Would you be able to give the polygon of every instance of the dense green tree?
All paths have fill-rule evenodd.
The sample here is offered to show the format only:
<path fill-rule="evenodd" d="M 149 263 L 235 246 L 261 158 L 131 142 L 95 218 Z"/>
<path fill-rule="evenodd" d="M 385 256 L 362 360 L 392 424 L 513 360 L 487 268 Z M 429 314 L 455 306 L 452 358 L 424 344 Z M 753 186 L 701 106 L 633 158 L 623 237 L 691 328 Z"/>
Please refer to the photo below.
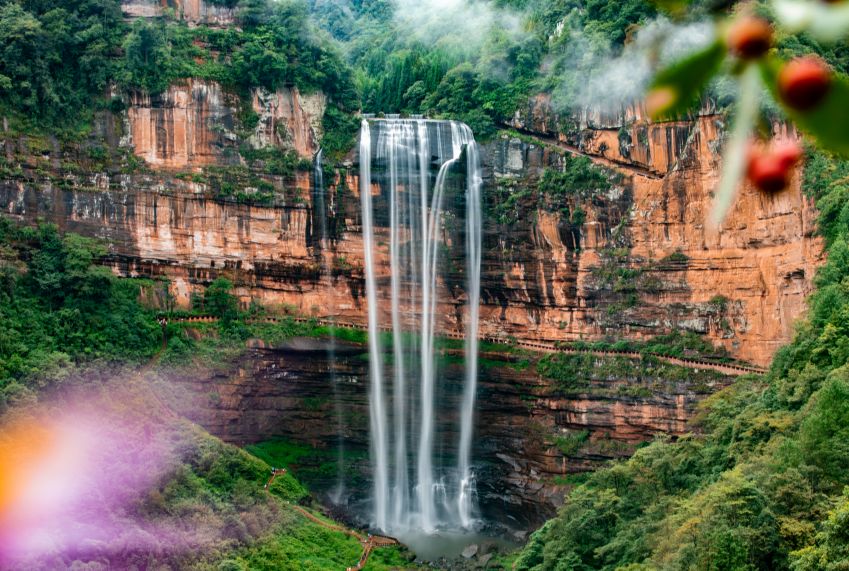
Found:
<path fill-rule="evenodd" d="M 166 27 L 140 19 L 135 21 L 123 44 L 127 74 L 126 80 L 129 85 L 154 93 L 162 92 L 167 88 L 174 75 L 171 47 L 169 40 L 166 36 Z"/>
<path fill-rule="evenodd" d="M 80 109 L 89 108 L 91 97 L 101 95 L 116 73 L 115 55 L 122 35 L 123 23 L 119 3 L 108 0 L 84 0 L 70 4 L 56 0 L 8 2 L 0 6 L 0 103 L 12 110 L 42 122 L 71 121 L 77 118 Z"/>
<path fill-rule="evenodd" d="M 0 268 L 4 286 L 0 291 L 0 405 L 8 397 L 26 392 L 27 379 L 37 379 L 39 384 L 60 378 L 73 362 L 97 359 L 143 359 L 153 354 L 159 345 L 160 333 L 151 313 L 139 304 L 141 283 L 116 278 L 109 269 L 98 264 L 107 251 L 99 242 L 71 234 L 61 236 L 54 226 L 46 225 L 34 229 L 18 228 L 4 218 L 0 218 L 0 242 L 2 254 Z"/>
<path fill-rule="evenodd" d="M 567 569 L 651 570 L 703 569 L 722 570 L 841 569 L 847 559 L 843 549 L 845 498 L 838 495 L 848 482 L 849 432 L 849 279 L 846 272 L 849 225 L 841 213 L 847 190 L 847 164 L 823 155 L 813 155 L 806 169 L 804 186 L 822 205 L 819 230 L 826 239 L 829 259 L 817 274 L 808 319 L 799 326 L 794 342 L 780 350 L 766 379 L 744 378 L 708 399 L 703 405 L 692 434 L 676 442 L 656 442 L 636 453 L 629 461 L 596 472 L 572 492 L 559 516 L 534 535 L 519 560 L 520 569 L 558 569 L 559 561 L 571 561 Z M 607 506 L 585 500 L 610 491 L 616 496 L 616 523 L 609 524 Z"/>
<path fill-rule="evenodd" d="M 842 487 L 849 482 L 849 369 L 845 366 L 832 372 L 823 386 L 810 401 L 805 413 L 805 418 L 801 425 L 799 439 L 802 452 L 809 463 L 820 470 L 825 479 L 825 485 Z M 849 362 L 848 353 L 844 358 L 844 362 Z"/>
<path fill-rule="evenodd" d="M 793 553 L 793 562 L 791 567 L 793 571 L 840 571 L 849 568 L 849 490 L 845 490 L 836 508 L 832 511 L 824 525 L 822 531 L 817 535 L 815 544 L 802 549 Z"/>
<path fill-rule="evenodd" d="M 226 320 L 231 320 L 237 316 L 238 310 L 238 300 L 232 293 L 233 283 L 229 280 L 220 276 L 208 286 L 204 295 L 204 307 L 210 314 Z"/>

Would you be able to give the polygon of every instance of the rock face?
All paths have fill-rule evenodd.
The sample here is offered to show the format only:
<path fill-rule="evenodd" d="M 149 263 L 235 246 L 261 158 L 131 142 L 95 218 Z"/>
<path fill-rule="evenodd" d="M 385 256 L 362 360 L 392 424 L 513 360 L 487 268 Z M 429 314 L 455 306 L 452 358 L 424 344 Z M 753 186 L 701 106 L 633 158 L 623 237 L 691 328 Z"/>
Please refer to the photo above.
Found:
<path fill-rule="evenodd" d="M 507 134 L 484 146 L 485 202 L 481 329 L 487 336 L 545 341 L 608 338 L 648 338 L 674 329 L 696 331 L 727 347 L 732 355 L 763 364 L 789 336 L 822 257 L 820 240 L 814 236 L 814 209 L 800 191 L 798 172 L 790 189 L 768 196 L 744 186 L 722 229 L 708 228 L 704 222 L 718 174 L 721 117 L 706 112 L 691 123 L 647 124 L 631 109 L 617 117 L 585 116 L 561 132 L 550 126 L 562 123 L 538 100 L 513 125 L 525 134 Z M 256 298 L 270 307 L 365 323 L 363 261 L 356 156 L 348 164 L 326 168 L 327 198 L 317 202 L 312 173 L 292 169 L 275 175 L 239 154 L 244 144 L 309 157 L 317 148 L 324 98 L 287 91 L 255 95 L 252 104 L 260 119 L 255 131 L 243 140 L 237 120 L 238 101 L 212 83 L 194 81 L 176 85 L 160 97 L 130 96 L 125 115 L 100 114 L 92 140 L 65 147 L 50 139 L 8 137 L 1 142 L 8 167 L 0 183 L 0 209 L 26 222 L 51 221 L 66 230 L 106 239 L 111 253 L 105 261 L 120 275 L 168 278 L 173 299 L 184 307 L 216 277 L 230 277 L 244 304 Z M 573 372 L 557 381 L 538 374 L 534 357 L 526 362 L 502 355 L 483 355 L 474 458 L 478 497 L 484 517 L 517 532 L 528 530 L 553 514 L 574 473 L 591 469 L 607 459 L 625 456 L 656 434 L 682 434 L 698 400 L 728 381 L 705 373 L 599 358 L 570 365 Z M 368 477 L 368 365 L 356 355 L 341 355 L 335 364 L 306 344 L 276 349 L 254 348 L 224 373 L 204 375 L 194 371 L 168 384 L 184 413 L 226 440 L 245 443 L 279 437 L 325 449 L 342 442 L 350 463 L 352 502 L 365 501 Z M 460 223 L 446 230 L 445 280 L 440 284 L 442 330 L 459 330 L 466 297 Z M 610 183 L 602 189 L 540 185 L 544 173 L 573 169 L 575 154 L 586 155 L 606 170 Z M 439 442 L 453 443 L 463 370 L 447 361 L 443 366 Z M 389 279 L 385 188 L 371 187 L 376 209 L 377 279 Z M 336 480 L 316 468 L 315 489 L 330 491 Z M 145 158 L 146 167 L 135 166 L 135 157 Z M 440 454 L 456 454 L 449 443 Z"/>
<path fill-rule="evenodd" d="M 124 145 L 132 148 L 135 154 L 153 167 L 173 169 L 195 169 L 208 165 L 239 165 L 239 138 L 236 132 L 239 101 L 236 97 L 225 93 L 217 83 L 198 80 L 188 80 L 182 83 L 172 85 L 165 93 L 154 96 L 142 93 L 129 93 L 127 117 L 128 127 Z M 259 116 L 259 122 L 246 143 L 256 149 L 270 148 L 296 152 L 300 157 L 311 159 L 317 150 L 321 134 L 321 121 L 326 108 L 326 98 L 320 93 L 304 96 L 295 88 L 269 93 L 259 89 L 253 92 L 252 107 Z"/>
<path fill-rule="evenodd" d="M 253 94 L 252 107 L 259 116 L 259 123 L 249 142 L 256 148 L 272 147 L 295 150 L 300 157 L 311 158 L 318 150 L 322 132 L 321 120 L 325 112 L 327 103 L 325 96 L 321 93 L 306 95 L 300 94 L 297 88 L 282 88 L 272 94 L 257 89 Z"/>
<path fill-rule="evenodd" d="M 553 515 L 569 485 L 568 475 L 596 468 L 603 461 L 630 455 L 638 444 L 661 434 L 680 435 L 700 398 L 730 380 L 710 371 L 692 371 L 673 366 L 621 358 L 585 357 L 578 364 L 584 372 L 568 382 L 552 380 L 537 373 L 537 357 L 485 354 L 482 361 L 473 462 L 480 509 L 486 519 L 516 533 L 531 530 Z M 305 459 L 293 469 L 321 494 L 329 494 L 337 487 L 337 446 L 340 442 L 344 451 L 344 482 L 354 517 L 369 495 L 368 364 L 359 353 L 367 351 L 367 347 L 338 346 L 335 361 L 313 340 L 297 341 L 275 348 L 252 342 L 254 348 L 224 369 L 210 374 L 194 370 L 168 378 L 162 387 L 168 403 L 175 403 L 181 413 L 227 441 L 243 445 L 276 437 L 317 448 L 317 460 Z M 439 361 L 440 375 L 436 463 L 453 461 L 457 439 L 454 432 L 461 399 L 463 369 L 448 359 Z"/>
<path fill-rule="evenodd" d="M 632 108 L 610 117 L 588 113 L 576 118 L 557 118 L 543 97 L 514 119 L 516 132 L 502 136 L 482 148 L 485 171 L 481 332 L 492 337 L 550 341 L 650 337 L 677 329 L 697 332 L 726 347 L 733 356 L 764 365 L 778 346 L 788 340 L 822 258 L 821 241 L 814 234 L 815 211 L 799 189 L 800 172 L 789 189 L 767 196 L 745 185 L 721 229 L 704 224 L 718 175 L 723 119 L 707 110 L 691 122 L 649 124 Z M 184 307 L 219 275 L 231 278 L 244 305 L 255 299 L 272 308 L 365 324 L 363 254 L 356 159 L 325 168 L 327 199 L 318 201 L 312 173 L 290 167 L 273 170 L 242 154 L 245 144 L 276 157 L 289 150 L 306 159 L 317 150 L 325 99 L 291 90 L 254 94 L 251 103 L 260 120 L 249 134 L 237 121 L 241 103 L 214 83 L 189 80 L 156 97 L 130 93 L 124 114 L 100 113 L 92 139 L 63 146 L 49 138 L 9 136 L 1 139 L 5 165 L 0 183 L 0 210 L 30 224 L 45 219 L 67 230 L 107 240 L 111 252 L 104 262 L 120 275 L 168 278 L 174 302 Z M 681 434 L 696 402 L 727 380 L 683 371 L 600 360 L 581 363 L 569 379 L 557 382 L 536 373 L 535 363 L 502 363 L 504 356 L 491 356 L 481 375 L 475 457 L 479 499 L 486 518 L 514 530 L 528 530 L 554 512 L 570 475 L 632 452 L 635 445 L 659 434 Z M 186 414 L 227 440 L 244 444 L 277 436 L 325 448 L 338 440 L 329 380 L 332 365 L 313 351 L 289 350 L 254 349 L 228 373 L 204 376 L 193 372 L 172 385 L 187 398 Z M 335 365 L 345 449 L 360 454 L 352 469 L 361 492 L 368 473 L 367 370 L 364 361 L 348 356 Z M 439 285 L 443 332 L 460 329 L 466 296 L 460 223 L 446 229 L 445 280 Z M 544 187 L 544 173 L 571 170 L 577 153 L 606 169 L 609 184 L 600 190 L 576 184 Z M 440 425 L 452 431 L 463 373 L 446 364 Z M 388 228 L 375 230 L 377 280 L 389 280 Z M 378 224 L 386 217 L 386 189 L 372 186 Z M 456 436 L 447 431 L 439 441 L 456 442 Z M 463 203 L 455 193 L 445 203 Z"/>
<path fill-rule="evenodd" d="M 628 177 L 620 190 L 582 202 L 587 217 L 578 234 L 547 213 L 538 213 L 533 230 L 538 244 L 530 259 L 518 264 L 518 288 L 532 295 L 535 289 L 543 311 L 533 316 L 511 310 L 510 303 L 502 315 L 519 326 L 535 329 L 540 338 L 584 338 L 611 333 L 636 337 L 650 336 L 667 327 L 701 332 L 729 349 L 736 357 L 767 365 L 774 351 L 791 337 L 793 322 L 804 309 L 813 274 L 821 261 L 822 242 L 814 236 L 816 215 L 811 201 L 799 191 L 800 172 L 788 190 L 769 195 L 743 184 L 733 208 L 720 228 L 710 228 L 706 222 L 720 170 L 720 154 L 723 119 L 707 110 L 693 122 L 647 124 L 637 109 L 626 109 L 617 117 L 583 115 L 569 133 L 560 133 L 553 126 L 562 121 L 551 113 L 546 98 L 538 98 L 513 121 L 516 128 L 539 134 L 548 147 L 572 149 L 619 170 Z M 495 177 L 521 176 L 522 168 L 533 170 L 546 161 L 547 150 L 515 140 L 505 142 Z M 609 280 L 611 266 L 633 270 L 636 298 L 625 304 L 615 290 L 627 285 Z M 540 275 L 551 275 L 548 287 L 533 286 Z M 776 124 L 776 135 L 795 137 Z"/>
<path fill-rule="evenodd" d="M 200 24 L 212 27 L 227 27 L 235 24 L 236 18 L 236 10 L 232 7 L 202 0 L 121 0 L 122 11 L 127 17 L 136 18 L 161 18 L 166 10 L 171 10 L 179 18 L 185 20 L 191 24 Z"/>
<path fill-rule="evenodd" d="M 481 333 L 490 337 L 534 341 L 566 341 L 614 338 L 645 339 L 675 330 L 694 331 L 727 348 L 733 356 L 763 365 L 790 336 L 794 320 L 803 312 L 823 250 L 815 234 L 813 206 L 800 190 L 800 172 L 787 190 L 767 196 L 744 184 L 732 210 L 719 229 L 705 225 L 720 168 L 723 117 L 707 106 L 692 121 L 651 124 L 639 108 L 559 116 L 542 95 L 533 99 L 511 120 L 512 131 L 483 146 L 484 203 Z M 104 263 L 123 276 L 167 277 L 172 300 L 185 308 L 214 278 L 228 276 L 245 306 L 256 299 L 270 308 L 364 324 L 366 320 L 358 167 L 354 151 L 343 164 L 325 166 L 326 198 L 304 163 L 319 151 L 327 100 L 321 93 L 300 93 L 296 88 L 251 92 L 247 102 L 212 81 L 185 80 L 161 94 L 121 93 L 125 112 L 98 114 L 91 139 L 63 146 L 51 138 L 1 135 L 0 212 L 30 223 L 46 220 L 65 230 L 105 239 L 110 253 Z M 714 373 L 621 358 L 589 357 L 561 364 L 569 373 L 556 379 L 539 374 L 537 356 L 482 355 L 473 459 L 480 508 L 485 519 L 517 532 L 526 532 L 553 515 L 570 483 L 569 476 L 632 453 L 636 446 L 661 434 L 682 434 L 698 400 L 730 381 Z M 258 343 L 222 371 L 176 373 L 161 388 L 182 413 L 228 441 L 245 444 L 278 437 L 329 451 L 341 443 L 346 455 L 345 474 L 353 505 L 368 495 L 368 365 L 357 346 L 338 351 L 334 362 L 313 341 L 272 348 Z M 236 25 L 235 3 L 204 0 L 121 0 L 127 17 L 160 18 L 169 10 L 192 25 L 223 27 Z M 466 299 L 461 224 L 447 224 L 440 298 L 441 331 L 461 330 Z M 441 362 L 437 430 L 440 459 L 452 457 L 464 371 L 448 358 Z M 610 184 L 599 190 L 575 182 L 544 186 L 545 173 L 569 171 L 577 154 L 604 168 Z M 374 183 L 377 280 L 389 282 L 386 188 Z M 337 481 L 319 465 L 310 484 L 329 493 Z M 252 109 L 258 121 L 245 125 L 244 114 Z M 463 196 L 446 196 L 447 203 L 462 204 Z M 795 137 L 776 124 L 778 135 Z"/>
<path fill-rule="evenodd" d="M 734 207 L 720 229 L 705 224 L 718 174 L 722 118 L 708 113 L 689 123 L 646 124 L 634 110 L 615 118 L 592 118 L 565 134 L 551 129 L 552 117 L 532 106 L 527 120 L 516 119 L 516 126 L 538 137 L 502 136 L 484 147 L 485 203 L 481 332 L 494 337 L 555 341 L 612 337 L 647 338 L 676 329 L 698 332 L 727 347 L 733 356 L 763 365 L 791 334 L 793 322 L 803 310 L 813 275 L 822 257 L 812 204 L 800 191 L 798 173 L 789 189 L 768 196 L 744 184 Z M 26 141 L 5 140 L 7 160 L 23 164 L 23 174 L 0 182 L 0 208 L 30 222 L 42 217 L 84 234 L 119 236 L 111 242 L 115 270 L 130 275 L 163 275 L 173 280 L 175 300 L 184 306 L 215 277 L 224 274 L 234 280 L 245 303 L 255 298 L 269 305 L 294 307 L 299 313 L 365 322 L 357 164 L 326 170 L 330 198 L 321 213 L 312 207 L 315 191 L 307 171 L 272 177 L 262 172 L 223 183 L 241 203 L 218 199 L 212 180 L 187 177 L 176 171 L 243 170 L 233 129 L 235 102 L 212 83 L 190 82 L 173 87 L 160 98 L 133 96 L 121 140 L 159 172 L 124 175 L 114 169 L 71 175 L 38 164 L 45 156 L 30 157 Z M 289 148 L 308 158 L 316 149 L 323 98 L 285 90 L 253 97 L 261 119 L 250 141 L 258 147 Z M 556 204 L 537 190 L 543 172 L 566 168 L 574 153 L 585 154 L 612 173 L 613 185 L 601 192 L 562 188 L 565 202 Z M 448 235 L 447 272 L 440 299 L 443 330 L 461 329 L 465 297 L 460 233 Z M 376 228 L 378 280 L 389 279 L 387 228 Z M 274 195 L 264 206 L 248 204 L 264 184 Z M 373 188 L 378 223 L 386 199 L 380 186 Z M 321 216 L 331 233 L 327 241 L 318 240 Z"/>
<path fill-rule="evenodd" d="M 129 132 L 126 143 L 134 149 L 135 154 L 152 166 L 166 168 L 184 168 L 211 165 L 223 160 L 225 148 L 234 151 L 236 137 L 233 131 L 235 123 L 233 110 L 225 103 L 223 92 L 216 83 L 194 80 L 189 80 L 184 83 L 172 86 L 164 93 L 158 96 L 141 93 L 130 93 L 128 113 Z"/>

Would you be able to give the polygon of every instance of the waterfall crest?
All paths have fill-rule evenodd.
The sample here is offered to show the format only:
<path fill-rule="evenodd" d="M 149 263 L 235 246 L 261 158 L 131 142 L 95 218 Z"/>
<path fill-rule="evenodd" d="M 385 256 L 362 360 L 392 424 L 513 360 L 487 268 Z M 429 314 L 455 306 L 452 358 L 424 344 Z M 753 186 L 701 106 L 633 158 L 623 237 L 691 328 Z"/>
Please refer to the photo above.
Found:
<path fill-rule="evenodd" d="M 371 457 L 373 468 L 373 525 L 380 530 L 396 532 L 414 530 L 430 533 L 443 528 L 470 528 L 474 522 L 474 479 L 471 456 L 477 377 L 478 328 L 481 254 L 481 172 L 478 148 L 470 128 L 460 122 L 417 119 L 363 120 L 360 135 L 360 187 L 369 327 Z M 456 428 L 439 430 L 435 422 L 446 390 L 441 384 L 436 354 L 440 331 L 446 327 L 465 336 L 465 372 Z M 446 302 L 445 279 L 446 252 L 461 245 L 465 262 L 466 294 L 464 317 L 454 324 L 447 323 L 448 316 L 438 314 L 441 301 Z M 388 278 L 377 277 L 375 228 L 388 228 Z M 448 228 L 450 220 L 465 219 L 465 229 Z M 456 445 L 457 455 L 447 455 L 441 450 Z M 454 234 L 465 234 L 458 244 L 449 243 Z M 392 336 L 379 337 L 381 329 L 389 329 Z M 443 442 L 448 435 L 457 442 Z"/>

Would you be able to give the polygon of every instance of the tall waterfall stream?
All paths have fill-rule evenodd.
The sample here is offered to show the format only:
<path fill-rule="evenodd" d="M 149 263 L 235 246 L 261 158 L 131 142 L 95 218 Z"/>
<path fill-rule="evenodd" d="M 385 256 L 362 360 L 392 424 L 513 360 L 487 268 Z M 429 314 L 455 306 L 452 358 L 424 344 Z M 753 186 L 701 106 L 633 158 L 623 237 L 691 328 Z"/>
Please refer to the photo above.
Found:
<path fill-rule="evenodd" d="M 481 170 L 478 148 L 470 127 L 457 122 L 416 119 L 363 120 L 360 135 L 360 189 L 369 331 L 371 457 L 373 476 L 372 526 L 386 533 L 430 535 L 447 531 L 471 531 L 475 526 L 475 487 L 472 452 L 477 375 L 478 329 L 481 253 Z M 465 304 L 462 321 L 453 326 L 465 335 L 465 376 L 457 427 L 437 431 L 434 412 L 441 406 L 436 343 L 439 334 L 448 326 L 439 308 L 445 291 L 443 277 L 449 221 L 465 221 L 464 244 L 450 244 L 451 248 L 462 247 L 465 261 Z M 380 258 L 375 233 L 378 215 L 381 228 L 388 224 L 388 280 L 377 274 L 387 261 Z M 441 436 L 457 434 L 456 455 L 442 454 Z M 379 188 L 389 212 L 378 212 L 372 194 Z"/>
<path fill-rule="evenodd" d="M 318 255 L 322 260 L 322 272 L 327 276 L 331 276 L 332 268 L 326 256 L 322 255 L 322 251 L 331 249 L 332 234 L 328 223 L 332 210 L 324 178 L 323 155 L 323 150 L 319 149 L 314 158 L 313 178 L 315 219 L 318 227 L 316 241 L 318 248 Z M 330 493 L 330 499 L 335 505 L 339 505 L 345 495 L 345 457 L 343 433 L 344 429 L 344 414 L 339 393 L 339 379 L 332 364 L 336 361 L 336 338 L 334 329 L 330 328 L 329 342 L 327 347 L 328 359 L 331 364 L 330 371 L 330 382 L 333 388 L 334 415 L 338 439 L 337 446 L 337 466 L 336 485 Z M 331 314 L 336 309 L 331 307 Z"/>

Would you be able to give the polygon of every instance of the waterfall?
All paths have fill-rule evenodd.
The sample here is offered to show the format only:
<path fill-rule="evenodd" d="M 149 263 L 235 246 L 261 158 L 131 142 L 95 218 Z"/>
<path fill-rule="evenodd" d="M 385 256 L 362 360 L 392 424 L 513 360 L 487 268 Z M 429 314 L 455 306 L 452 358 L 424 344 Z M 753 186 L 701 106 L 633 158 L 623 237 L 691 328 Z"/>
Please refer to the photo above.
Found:
<path fill-rule="evenodd" d="M 331 237 L 328 223 L 331 211 L 324 179 L 323 158 L 323 149 L 320 148 L 314 158 L 313 178 L 314 198 L 313 203 L 314 215 L 318 228 L 318 240 L 316 246 L 317 255 L 322 258 L 322 273 L 327 279 L 332 280 L 332 269 L 331 260 L 326 254 L 330 249 Z M 344 427 L 343 412 L 335 366 L 336 360 L 336 335 L 333 327 L 330 327 L 328 346 L 329 379 L 333 389 L 333 398 L 336 427 L 336 432 L 338 436 L 337 451 L 337 484 L 330 494 L 331 501 L 336 505 L 340 504 L 345 493 L 345 477 L 343 431 Z M 327 307 L 329 316 L 335 315 L 335 307 Z"/>
<path fill-rule="evenodd" d="M 360 174 L 360 188 L 362 216 L 362 227 L 366 281 L 366 297 L 368 309 L 368 326 L 370 377 L 370 419 L 372 455 L 374 470 L 374 521 L 376 528 L 387 530 L 389 494 L 388 469 L 388 440 L 383 381 L 383 361 L 380 347 L 377 300 L 377 285 L 375 281 L 374 258 L 375 249 L 373 231 L 371 185 L 371 161 L 361 161 Z M 371 157 L 371 139 L 369 123 L 365 119 L 361 126 L 360 157 Z"/>
<path fill-rule="evenodd" d="M 472 144 L 467 149 L 467 167 L 468 187 L 466 213 L 466 252 L 467 290 L 469 298 L 466 331 L 465 349 L 466 355 L 475 356 L 466 360 L 466 375 L 461 414 L 461 428 L 458 461 L 459 476 L 458 509 L 461 525 L 466 528 L 472 523 L 472 517 L 474 484 L 471 469 L 471 446 L 478 371 L 478 333 L 482 252 L 482 220 L 481 197 L 482 178 L 477 146 Z"/>
<path fill-rule="evenodd" d="M 360 186 L 369 328 L 371 457 L 373 469 L 373 526 L 385 531 L 417 530 L 431 533 L 443 527 L 470 527 L 474 521 L 474 476 L 470 462 L 477 378 L 478 327 L 481 253 L 481 172 L 478 148 L 470 128 L 462 123 L 419 119 L 363 120 L 360 138 Z M 446 326 L 446 316 L 439 313 L 440 301 L 448 302 L 441 266 L 446 251 L 458 247 L 450 242 L 446 218 L 465 217 L 463 249 L 467 282 L 464 324 L 466 364 L 460 407 L 456 458 L 446 460 L 442 455 L 441 432 L 450 432 L 436 426 L 436 414 L 442 408 L 445 389 L 441 384 L 436 354 L 440 330 Z M 388 279 L 377 279 L 375 229 L 388 227 Z M 391 360 L 391 371 L 384 369 L 384 346 L 378 334 L 383 329 L 391 330 L 391 345 L 387 334 L 386 359 Z M 465 213 L 454 212 L 457 194 L 465 200 Z M 463 188 L 457 187 L 458 173 L 465 170 Z M 378 306 L 378 298 L 389 301 Z M 387 406 L 391 394 L 391 411 Z"/>

